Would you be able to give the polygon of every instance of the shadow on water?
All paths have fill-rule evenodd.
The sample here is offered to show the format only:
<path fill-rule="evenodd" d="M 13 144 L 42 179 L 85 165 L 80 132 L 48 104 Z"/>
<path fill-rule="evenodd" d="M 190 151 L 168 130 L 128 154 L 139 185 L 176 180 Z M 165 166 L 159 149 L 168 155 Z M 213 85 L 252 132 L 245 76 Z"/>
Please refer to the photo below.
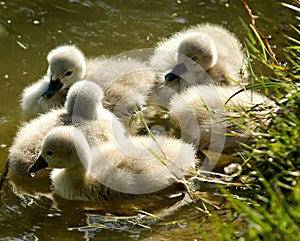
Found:
<path fill-rule="evenodd" d="M 0 43 L 1 47 L 0 56 L 0 78 L 1 82 L 0 97 L 1 101 L 0 118 L 0 169 L 4 167 L 7 157 L 7 151 L 18 128 L 22 122 L 19 104 L 19 97 L 23 88 L 43 75 L 47 68 L 46 56 L 49 51 L 58 45 L 69 43 L 78 45 L 89 57 L 103 55 L 113 56 L 122 52 L 142 48 L 151 48 L 161 38 L 169 36 L 174 32 L 189 26 L 204 22 L 209 22 L 222 24 L 237 35 L 242 42 L 245 38 L 245 32 L 240 22 L 239 17 L 248 22 L 247 14 L 239 1 L 188 0 L 168 1 L 91 1 L 87 0 L 81 1 L 74 0 L 62 1 L 25 1 L 17 0 L 7 1 L 0 1 Z M 158 240 L 191 240 L 195 238 L 201 239 L 199 229 L 210 231 L 210 221 L 203 222 L 203 212 L 194 207 L 185 206 L 177 210 L 161 223 L 170 221 L 170 225 L 162 225 L 154 218 L 140 215 L 121 219 L 107 213 L 122 214 L 133 215 L 129 211 L 135 204 L 123 202 L 112 205 L 88 205 L 78 202 L 71 202 L 57 198 L 42 197 L 38 199 L 27 197 L 22 199 L 16 195 L 9 184 L 5 182 L 0 199 L 0 240 Z M 282 34 L 288 30 L 288 24 L 293 23 L 293 18 L 289 10 L 282 8 L 275 0 L 261 1 L 248 0 L 249 4 L 258 16 L 257 24 L 264 33 L 272 36 L 270 43 L 278 48 L 279 57 L 283 63 L 285 58 L 280 55 L 283 44 Z M 212 187 L 205 195 L 208 200 L 219 200 L 219 195 Z M 157 210 L 164 205 L 170 207 L 173 203 L 148 204 L 149 211 Z M 218 217 L 226 219 L 227 213 L 220 212 Z M 172 223 L 171 220 L 185 220 Z"/>

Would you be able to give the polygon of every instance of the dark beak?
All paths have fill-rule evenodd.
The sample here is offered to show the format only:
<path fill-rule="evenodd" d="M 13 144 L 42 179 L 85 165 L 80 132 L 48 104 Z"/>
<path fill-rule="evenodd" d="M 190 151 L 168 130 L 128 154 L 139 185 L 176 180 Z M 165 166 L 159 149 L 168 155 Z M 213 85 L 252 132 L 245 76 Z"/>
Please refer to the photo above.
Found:
<path fill-rule="evenodd" d="M 42 95 L 44 97 L 45 95 L 48 99 L 50 98 L 61 89 L 63 85 L 60 81 L 59 79 L 55 80 L 52 80 L 50 81 L 47 89 Z"/>
<path fill-rule="evenodd" d="M 187 71 L 187 67 L 182 63 L 177 65 L 176 65 L 171 72 L 165 75 L 165 81 L 170 82 L 180 79 L 180 77 L 179 76 L 186 71 Z"/>
<path fill-rule="evenodd" d="M 28 172 L 30 173 L 34 173 L 40 170 L 44 169 L 48 167 L 48 163 L 46 161 L 42 156 L 39 156 L 35 163 L 34 163 L 29 167 Z"/>

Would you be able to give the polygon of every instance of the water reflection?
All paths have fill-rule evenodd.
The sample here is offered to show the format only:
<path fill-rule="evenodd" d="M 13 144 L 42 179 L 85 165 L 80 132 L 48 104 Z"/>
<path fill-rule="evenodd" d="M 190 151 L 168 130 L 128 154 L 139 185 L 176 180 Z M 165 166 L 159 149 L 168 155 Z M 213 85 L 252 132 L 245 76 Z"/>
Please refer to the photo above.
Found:
<path fill-rule="evenodd" d="M 123 201 L 117 201 L 98 203 L 89 202 L 71 201 L 66 200 L 54 195 L 43 196 L 38 198 L 25 196 L 21 199 L 11 193 L 12 192 L 6 184 L 3 191 L 6 194 L 1 196 L 1 207 L 0 212 L 1 232 L 0 240 L 6 240 L 1 238 L 8 237 L 13 241 L 15 237 L 21 240 L 90 240 L 94 236 L 96 231 L 101 233 L 101 237 L 115 238 L 121 235 L 134 234 L 138 235 L 139 233 L 149 229 L 149 227 L 158 222 L 155 218 L 147 215 L 129 216 L 127 215 L 135 215 L 140 210 L 147 210 L 151 212 L 156 212 L 164 207 L 170 207 L 180 199 L 176 198 L 170 201 L 145 202 L 141 206 L 141 202 Z"/>
<path fill-rule="evenodd" d="M 3 0 L 0 3 L 0 78 L 1 82 L 0 95 L 1 104 L 0 113 L 0 171 L 4 165 L 7 158 L 7 150 L 18 127 L 22 122 L 19 104 L 19 96 L 23 88 L 43 75 L 47 68 L 46 56 L 49 51 L 58 45 L 69 43 L 77 44 L 87 55 L 92 57 L 104 54 L 110 56 L 130 50 L 153 47 L 156 42 L 164 36 L 168 36 L 184 27 L 203 22 L 210 22 L 222 24 L 237 35 L 243 42 L 245 33 L 238 19 L 242 17 L 248 23 L 248 18 L 245 11 L 239 1 L 190 0 L 164 1 L 93 1 L 89 0 L 49 1 L 40 0 L 34 1 L 13 0 L 9 1 Z M 81 230 L 68 228 L 85 226 L 97 221 L 101 223 L 98 218 L 89 218 L 89 215 L 97 215 L 79 207 L 77 203 L 60 201 L 60 209 L 53 206 L 55 202 L 47 197 L 42 197 L 38 199 L 22 199 L 13 193 L 10 185 L 6 182 L 0 196 L 0 240 L 104 240 L 115 239 L 134 240 L 138 239 L 151 240 L 166 240 L 199 238 L 199 231 L 194 228 L 199 219 L 194 222 L 187 222 L 180 225 L 174 225 L 168 229 L 163 227 L 157 228 L 158 232 L 152 233 L 146 229 L 142 234 L 136 233 L 102 230 L 85 232 Z M 249 4 L 258 16 L 257 24 L 265 34 L 272 36 L 271 44 L 277 46 L 277 53 L 280 59 L 285 59 L 281 54 L 284 40 L 282 34 L 288 30 L 288 24 L 293 23 L 293 17 L 290 11 L 281 7 L 274 0 L 260 1 L 248 0 Z M 197 211 L 188 207 L 184 207 L 173 218 L 194 217 L 201 214 Z M 97 214 L 100 219 L 105 212 L 105 208 Z"/>

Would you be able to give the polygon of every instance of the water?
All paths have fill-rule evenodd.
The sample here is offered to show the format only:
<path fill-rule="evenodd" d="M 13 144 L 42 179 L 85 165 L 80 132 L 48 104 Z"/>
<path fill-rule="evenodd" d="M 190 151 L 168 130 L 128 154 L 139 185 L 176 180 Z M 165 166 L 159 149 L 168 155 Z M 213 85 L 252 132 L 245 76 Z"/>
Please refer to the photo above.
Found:
<path fill-rule="evenodd" d="M 46 56 L 49 50 L 59 45 L 69 43 L 76 44 L 90 57 L 101 55 L 113 56 L 122 52 L 136 49 L 153 47 L 157 41 L 185 27 L 204 22 L 209 22 L 221 24 L 236 34 L 242 42 L 245 37 L 245 32 L 240 22 L 239 17 L 249 24 L 249 19 L 245 10 L 239 1 L 214 0 L 198 1 L 194 0 L 150 1 L 94 1 L 86 0 L 44 1 L 40 0 L 30 1 L 13 0 L 11 1 L 0 1 L 0 76 L 1 84 L 0 95 L 1 99 L 0 120 L 0 169 L 4 167 L 7 157 L 7 151 L 18 128 L 22 123 L 19 104 L 19 97 L 23 88 L 43 75 L 47 68 Z M 171 219 L 193 217 L 197 217 L 194 221 L 190 220 L 185 222 L 164 227 L 154 226 L 152 231 L 144 226 L 151 226 L 154 222 L 147 220 L 141 225 L 134 225 L 126 220 L 114 221 L 100 220 L 108 209 L 105 205 L 92 208 L 80 203 L 70 202 L 59 200 L 59 209 L 50 199 L 44 198 L 38 201 L 30 199 L 23 200 L 16 196 L 6 181 L 0 200 L 0 240 L 157 240 L 184 240 L 201 239 L 200 229 L 211 231 L 209 219 L 202 226 L 202 213 L 190 207 L 183 208 L 176 212 Z M 256 21 L 259 28 L 267 35 L 273 37 L 270 41 L 281 62 L 285 61 L 281 54 L 284 43 L 283 35 L 288 33 L 288 24 L 295 23 L 292 12 L 280 6 L 277 2 L 272 0 L 260 1 L 249 0 L 248 3 L 258 17 Z M 95 222 L 104 224 L 104 226 L 77 229 Z M 122 207 L 116 207 L 111 211 L 122 210 Z"/>

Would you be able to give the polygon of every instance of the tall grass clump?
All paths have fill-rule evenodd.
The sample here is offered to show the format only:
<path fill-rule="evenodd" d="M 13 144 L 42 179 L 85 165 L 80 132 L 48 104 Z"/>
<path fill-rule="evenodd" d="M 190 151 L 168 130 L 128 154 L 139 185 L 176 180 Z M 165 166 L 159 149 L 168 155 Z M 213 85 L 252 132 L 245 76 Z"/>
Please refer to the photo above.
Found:
<path fill-rule="evenodd" d="M 287 47 L 283 48 L 286 63 L 282 64 L 270 50 L 266 41 L 252 21 L 249 27 L 245 24 L 248 35 L 247 44 L 252 60 L 260 65 L 267 75 L 257 75 L 254 70 L 250 68 L 252 77 L 254 80 L 251 88 L 259 89 L 271 98 L 273 104 L 257 111 L 260 117 L 257 122 L 257 127 L 252 132 L 253 140 L 251 145 L 245 147 L 243 172 L 256 188 L 246 194 L 240 193 L 239 198 L 229 190 L 224 191 L 231 206 L 238 214 L 244 215 L 247 223 L 244 232 L 234 238 L 245 240 L 300 240 L 300 118 L 300 40 L 300 31 L 295 27 L 291 25 L 291 36 L 282 36 L 286 41 Z M 251 112 L 244 115 L 254 115 L 256 110 L 251 110 Z M 299 8 L 295 6 L 294 10 L 299 13 Z"/>

